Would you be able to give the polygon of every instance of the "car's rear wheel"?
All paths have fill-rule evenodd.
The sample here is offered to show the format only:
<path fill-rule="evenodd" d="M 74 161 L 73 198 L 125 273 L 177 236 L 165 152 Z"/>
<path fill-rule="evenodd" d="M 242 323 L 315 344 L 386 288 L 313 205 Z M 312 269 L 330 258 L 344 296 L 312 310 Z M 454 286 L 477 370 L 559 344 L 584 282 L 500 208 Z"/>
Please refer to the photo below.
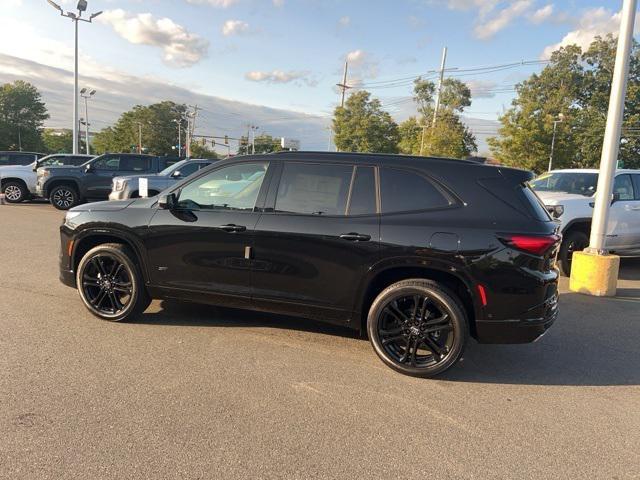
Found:
<path fill-rule="evenodd" d="M 130 249 L 120 244 L 102 244 L 88 251 L 81 260 L 77 270 L 76 283 L 81 298 L 91 313 L 102 319 L 112 321 L 123 321 L 134 317 L 142 313 L 149 305 L 151 300 L 146 290 L 141 273 L 134 260 L 134 256 Z"/>
<path fill-rule="evenodd" d="M 558 255 L 558 263 L 562 274 L 570 277 L 573 252 L 584 250 L 589 244 L 589 238 L 585 232 L 574 230 L 576 231 L 569 232 L 563 239 Z"/>
<path fill-rule="evenodd" d="M 4 184 L 2 189 L 6 199 L 8 203 L 19 203 L 29 198 L 29 192 L 25 185 L 20 182 L 14 181 L 9 181 Z"/>
<path fill-rule="evenodd" d="M 52 189 L 49 196 L 51 204 L 57 209 L 62 210 L 67 210 L 77 205 L 80 199 L 78 193 L 74 187 L 66 185 L 59 185 Z"/>
<path fill-rule="evenodd" d="M 367 324 L 369 338 L 375 351 L 384 363 L 395 370 L 408 375 L 420 377 L 431 377 L 446 371 L 461 358 L 468 338 L 468 323 L 463 305 L 455 294 L 431 280 L 411 279 L 395 283 L 383 290 L 374 301 L 369 312 Z"/>

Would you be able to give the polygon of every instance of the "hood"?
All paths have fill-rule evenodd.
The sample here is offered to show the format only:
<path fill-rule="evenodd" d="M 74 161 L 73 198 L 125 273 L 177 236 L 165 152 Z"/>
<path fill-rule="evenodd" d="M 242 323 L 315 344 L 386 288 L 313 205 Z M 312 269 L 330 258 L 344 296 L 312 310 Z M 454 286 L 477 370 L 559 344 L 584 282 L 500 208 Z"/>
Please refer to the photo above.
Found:
<path fill-rule="evenodd" d="M 135 180 L 141 178 L 146 178 L 150 179 L 159 177 L 164 178 L 159 176 L 158 174 L 154 174 L 152 173 L 150 174 L 130 175 L 114 177 L 114 181 L 117 180 L 123 180 L 129 182 L 127 181 Z"/>
<path fill-rule="evenodd" d="M 72 211 L 79 212 L 94 211 L 98 212 L 111 211 L 118 211 L 123 209 L 127 207 L 136 201 L 135 199 L 127 199 L 129 200 L 109 201 L 105 201 L 89 203 L 80 205 L 69 210 Z"/>
<path fill-rule="evenodd" d="M 543 202 L 544 204 L 551 205 L 555 205 L 560 203 L 564 201 L 579 201 L 588 202 L 593 201 L 593 197 L 578 194 L 574 194 L 563 192 L 534 191 Z"/>

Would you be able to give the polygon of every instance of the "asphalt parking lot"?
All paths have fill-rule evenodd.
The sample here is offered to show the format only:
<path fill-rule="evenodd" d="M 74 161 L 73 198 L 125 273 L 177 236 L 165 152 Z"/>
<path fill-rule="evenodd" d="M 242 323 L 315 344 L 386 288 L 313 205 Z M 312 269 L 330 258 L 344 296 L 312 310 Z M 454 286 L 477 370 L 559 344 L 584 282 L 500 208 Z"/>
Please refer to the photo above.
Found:
<path fill-rule="evenodd" d="M 154 302 L 140 322 L 115 324 L 99 321 L 84 309 L 75 291 L 61 285 L 57 280 L 58 228 L 64 215 L 45 203 L 0 207 L 0 477 L 13 479 L 66 478 L 382 478 L 640 478 L 640 260 L 624 260 L 618 298 L 600 299 L 569 293 L 563 280 L 560 319 L 547 335 L 535 344 L 508 346 L 470 345 L 462 363 L 438 380 L 415 379 L 396 374 L 377 359 L 368 342 L 345 330 L 290 318 L 166 302 Z"/>

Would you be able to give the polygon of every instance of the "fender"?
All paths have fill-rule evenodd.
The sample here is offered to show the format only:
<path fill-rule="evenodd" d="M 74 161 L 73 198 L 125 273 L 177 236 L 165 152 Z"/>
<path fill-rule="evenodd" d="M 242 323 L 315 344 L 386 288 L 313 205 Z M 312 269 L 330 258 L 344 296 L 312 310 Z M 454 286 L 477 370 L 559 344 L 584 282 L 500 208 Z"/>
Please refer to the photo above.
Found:
<path fill-rule="evenodd" d="M 563 226 L 562 231 L 563 234 L 568 231 L 571 227 L 577 224 L 584 223 L 588 223 L 589 225 L 592 221 L 592 217 L 582 217 L 580 218 L 575 218 L 570 221 L 566 226 Z"/>
<path fill-rule="evenodd" d="M 54 176 L 45 181 L 42 187 L 43 198 L 48 198 L 50 193 L 51 185 L 58 183 L 72 183 L 76 188 L 81 197 L 84 195 L 80 188 L 80 184 L 77 178 L 69 176 L 59 176 L 61 177 Z"/>
<path fill-rule="evenodd" d="M 428 258 L 420 256 L 403 256 L 384 259 L 370 266 L 357 288 L 355 297 L 354 312 L 361 312 L 363 303 L 369 287 L 375 278 L 386 271 L 397 268 L 414 268 L 429 269 L 453 276 L 462 282 L 470 293 L 474 305 L 474 309 L 477 313 L 480 307 L 480 303 L 478 299 L 472 282 L 466 271 L 466 267 L 456 263 L 433 257 Z"/>
<path fill-rule="evenodd" d="M 145 250 L 139 238 L 134 234 L 121 229 L 105 227 L 92 228 L 88 227 L 77 234 L 76 233 L 70 260 L 73 264 L 69 265 L 72 267 L 76 260 L 77 248 L 82 244 L 84 240 L 93 236 L 107 235 L 119 239 L 128 244 L 132 247 L 140 262 L 141 271 L 145 280 L 145 284 L 149 286 L 149 277 L 148 260 L 145 254 Z"/>

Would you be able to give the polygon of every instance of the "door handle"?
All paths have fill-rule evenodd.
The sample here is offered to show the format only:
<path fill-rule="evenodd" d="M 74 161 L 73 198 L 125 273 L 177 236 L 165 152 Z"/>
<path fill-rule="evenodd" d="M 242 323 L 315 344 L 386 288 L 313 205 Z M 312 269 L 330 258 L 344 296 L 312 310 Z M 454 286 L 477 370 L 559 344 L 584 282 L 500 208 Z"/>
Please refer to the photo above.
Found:
<path fill-rule="evenodd" d="M 368 241 L 371 239 L 370 235 L 367 235 L 355 233 L 352 232 L 350 233 L 340 235 L 340 238 L 344 240 L 357 242 L 360 241 Z"/>
<path fill-rule="evenodd" d="M 246 231 L 246 227 L 233 224 L 226 224 L 228 225 L 223 225 L 219 227 L 218 228 L 226 232 L 232 233 L 237 232 L 241 232 Z"/>

